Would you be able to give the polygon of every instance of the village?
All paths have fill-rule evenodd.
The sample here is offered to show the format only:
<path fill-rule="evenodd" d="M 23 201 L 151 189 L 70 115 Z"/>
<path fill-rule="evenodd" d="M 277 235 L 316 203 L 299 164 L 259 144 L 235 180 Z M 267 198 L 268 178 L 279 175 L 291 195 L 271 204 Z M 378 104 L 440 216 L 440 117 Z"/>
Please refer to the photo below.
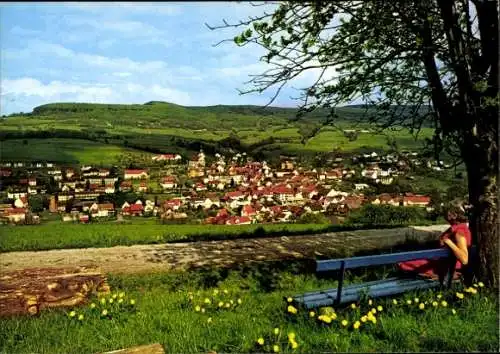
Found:
<path fill-rule="evenodd" d="M 18 224 L 36 224 L 44 221 L 44 214 L 58 215 L 63 222 L 89 223 L 104 220 L 118 220 L 141 217 L 155 217 L 166 223 L 198 223 L 228 225 L 239 225 L 261 223 L 284 223 L 297 221 L 304 214 L 327 214 L 342 217 L 366 204 L 387 204 L 396 206 L 430 208 L 431 198 L 426 195 L 410 193 L 377 193 L 378 187 L 390 185 L 403 178 L 410 178 L 411 169 L 423 165 L 429 169 L 440 170 L 436 163 L 420 159 L 416 152 L 404 152 L 398 156 L 391 154 L 379 155 L 375 152 L 355 155 L 348 159 L 340 157 L 332 158 L 328 168 L 308 168 L 298 165 L 293 158 L 283 158 L 278 164 L 272 165 L 250 159 L 243 153 L 228 157 L 217 154 L 209 161 L 202 150 L 186 161 L 180 154 L 164 154 L 152 156 L 149 168 L 106 168 L 91 166 L 70 167 L 47 163 L 2 162 L 0 171 L 3 197 L 0 206 L 0 217 L 3 223 Z M 35 197 L 45 201 L 35 208 L 30 201 Z"/>

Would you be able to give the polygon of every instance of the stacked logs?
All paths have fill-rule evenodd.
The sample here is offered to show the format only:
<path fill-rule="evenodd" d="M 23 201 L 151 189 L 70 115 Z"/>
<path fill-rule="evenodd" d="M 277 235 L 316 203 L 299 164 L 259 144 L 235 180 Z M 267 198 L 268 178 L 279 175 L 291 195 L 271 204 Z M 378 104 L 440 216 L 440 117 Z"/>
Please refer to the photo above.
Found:
<path fill-rule="evenodd" d="M 95 267 L 80 266 L 67 268 L 29 268 L 0 274 L 0 317 L 26 314 L 35 315 L 45 308 L 70 307 L 86 303 L 89 296 L 95 293 L 109 293 L 110 288 L 105 277 L 99 269 Z"/>

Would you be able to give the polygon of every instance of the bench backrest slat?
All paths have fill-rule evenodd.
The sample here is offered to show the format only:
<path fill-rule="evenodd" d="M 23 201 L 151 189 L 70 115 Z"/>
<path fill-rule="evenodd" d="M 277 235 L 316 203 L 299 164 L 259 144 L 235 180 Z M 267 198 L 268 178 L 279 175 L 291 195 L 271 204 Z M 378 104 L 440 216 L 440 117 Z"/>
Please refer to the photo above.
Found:
<path fill-rule="evenodd" d="M 355 268 L 380 265 L 389 264 L 420 259 L 432 259 L 447 258 L 453 255 L 452 251 L 448 247 L 442 248 L 426 250 L 377 255 L 358 257 L 317 261 L 316 271 L 318 272 L 340 270 L 343 261 L 346 269 L 351 269 Z M 475 247 L 471 247 L 470 252 L 475 251 Z"/>

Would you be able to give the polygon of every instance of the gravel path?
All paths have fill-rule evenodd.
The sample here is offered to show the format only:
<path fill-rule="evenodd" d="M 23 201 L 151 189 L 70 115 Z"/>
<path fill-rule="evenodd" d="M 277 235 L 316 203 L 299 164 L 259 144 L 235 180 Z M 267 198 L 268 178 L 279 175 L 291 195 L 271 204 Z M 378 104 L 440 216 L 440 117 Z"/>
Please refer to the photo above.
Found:
<path fill-rule="evenodd" d="M 448 225 L 436 225 L 424 227 L 409 227 L 393 229 L 363 230 L 348 232 L 339 232 L 314 235 L 216 241 L 207 241 L 153 245 L 120 246 L 107 248 L 97 248 L 20 252 L 11 252 L 0 254 L 0 272 L 8 272 L 19 269 L 40 267 L 99 266 L 104 272 L 119 274 L 158 271 L 187 270 L 210 266 L 230 266 L 235 264 L 292 259 L 313 259 L 317 256 L 328 256 L 341 250 L 349 254 L 350 252 L 388 247 L 409 239 L 424 240 L 433 237 L 437 239 L 437 235 L 446 229 Z"/>

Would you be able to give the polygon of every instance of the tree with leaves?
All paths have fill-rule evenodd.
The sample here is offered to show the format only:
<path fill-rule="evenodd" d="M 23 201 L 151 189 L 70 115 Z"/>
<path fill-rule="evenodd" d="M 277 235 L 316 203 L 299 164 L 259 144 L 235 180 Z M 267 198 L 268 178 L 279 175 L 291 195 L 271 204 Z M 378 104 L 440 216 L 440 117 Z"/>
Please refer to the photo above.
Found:
<path fill-rule="evenodd" d="M 434 126 L 435 134 L 428 142 L 432 144 L 437 161 L 444 152 L 455 159 L 455 164 L 464 162 L 468 176 L 469 203 L 473 206 L 469 221 L 473 236 L 479 247 L 478 276 L 493 286 L 498 288 L 498 211 L 497 207 L 499 72 L 498 0 L 343 1 L 331 0 L 312 2 L 267 2 L 257 6 L 272 6 L 271 12 L 233 24 L 224 21 L 222 26 L 207 26 L 211 29 L 234 27 L 243 29 L 233 40 L 238 46 L 257 45 L 266 50 L 261 60 L 269 64 L 269 69 L 252 77 L 242 94 L 276 89 L 270 104 L 287 84 L 307 71 L 317 73 L 317 80 L 301 90 L 301 115 L 319 108 L 329 109 L 328 123 L 335 120 L 335 106 L 359 100 L 366 104 L 366 120 L 381 128 L 396 126 L 409 129 L 417 135 L 422 126 Z"/>

